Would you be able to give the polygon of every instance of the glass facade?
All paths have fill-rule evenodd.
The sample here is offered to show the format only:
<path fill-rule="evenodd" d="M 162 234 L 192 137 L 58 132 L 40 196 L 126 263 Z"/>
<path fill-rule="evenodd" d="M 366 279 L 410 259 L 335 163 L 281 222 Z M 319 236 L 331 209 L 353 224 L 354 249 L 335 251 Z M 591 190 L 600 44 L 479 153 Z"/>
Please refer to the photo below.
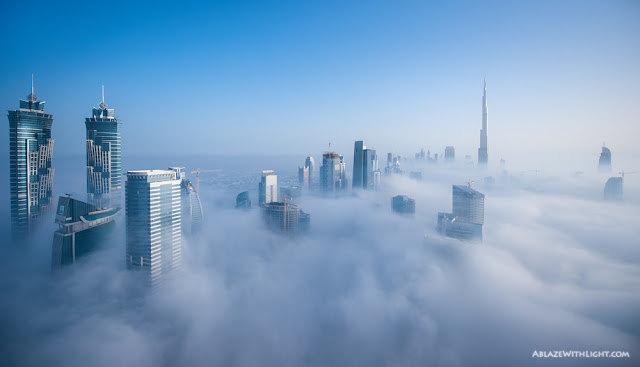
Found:
<path fill-rule="evenodd" d="M 121 138 L 120 133 L 121 123 L 115 116 L 113 109 L 108 109 L 103 99 L 98 108 L 93 108 L 92 117 L 85 119 L 86 131 L 87 182 L 87 190 L 89 201 L 99 207 L 121 207 L 122 184 L 121 159 Z"/>
<path fill-rule="evenodd" d="M 53 204 L 52 186 L 54 175 L 54 169 L 52 165 L 52 154 L 54 141 L 51 136 L 53 116 L 45 112 L 45 102 L 39 102 L 33 91 L 25 100 L 21 100 L 19 110 L 8 111 L 9 127 L 9 157 L 10 203 L 12 236 L 14 240 L 24 240 L 31 232 L 42 215 L 50 211 Z"/>

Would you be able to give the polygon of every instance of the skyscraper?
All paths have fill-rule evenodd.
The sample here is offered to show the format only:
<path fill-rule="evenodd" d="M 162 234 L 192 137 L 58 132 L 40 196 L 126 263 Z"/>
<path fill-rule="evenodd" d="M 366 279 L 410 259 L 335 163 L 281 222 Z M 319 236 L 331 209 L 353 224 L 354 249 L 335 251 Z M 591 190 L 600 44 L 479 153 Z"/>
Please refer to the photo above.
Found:
<path fill-rule="evenodd" d="M 334 152 L 325 152 L 323 155 L 323 163 L 320 169 L 320 183 L 321 191 L 326 192 L 334 192 L 344 190 L 346 186 L 345 168 L 344 157 Z"/>
<path fill-rule="evenodd" d="M 53 204 L 52 187 L 54 172 L 52 165 L 52 154 L 54 141 L 51 136 L 53 115 L 45 113 L 45 102 L 39 101 L 34 92 L 32 76 L 31 93 L 27 96 L 27 100 L 20 100 L 18 110 L 8 111 L 9 127 L 9 166 L 11 222 L 12 237 L 17 240 L 23 240 L 33 229 L 40 216 L 48 212 Z"/>
<path fill-rule="evenodd" d="M 604 146 L 603 145 L 601 154 L 599 158 L 599 171 L 602 172 L 610 172 L 611 170 L 611 153 L 610 149 L 609 149 Z"/>
<path fill-rule="evenodd" d="M 482 100 L 482 106 L 483 110 L 482 117 L 482 128 L 480 132 L 480 147 L 478 150 L 478 165 L 486 165 L 488 161 L 487 141 L 488 115 L 487 96 L 486 79 L 484 82 L 484 92 Z"/>
<path fill-rule="evenodd" d="M 612 201 L 622 200 L 623 196 L 623 177 L 610 177 L 607 181 L 605 185 L 604 192 L 604 199 Z"/>
<path fill-rule="evenodd" d="M 127 267 L 141 272 L 144 283 L 153 286 L 157 285 L 162 279 L 181 266 L 181 201 L 180 190 L 181 180 L 177 178 L 175 171 L 165 170 L 128 171 L 125 187 L 126 195 L 126 231 L 127 235 L 126 254 Z"/>
<path fill-rule="evenodd" d="M 248 191 L 245 191 L 237 195 L 235 208 L 249 209 L 251 208 L 251 204 L 250 195 Z"/>
<path fill-rule="evenodd" d="M 115 116 L 114 109 L 108 109 L 104 99 L 104 85 L 102 91 L 102 100 L 97 108 L 93 108 L 91 117 L 85 119 L 86 131 L 87 182 L 88 201 L 98 207 L 120 207 L 121 203 L 122 182 L 121 173 L 121 143 L 120 128 L 121 124 Z"/>
<path fill-rule="evenodd" d="M 392 198 L 392 208 L 394 212 L 404 214 L 415 214 L 415 200 L 408 197 L 404 195 L 398 195 Z"/>
<path fill-rule="evenodd" d="M 364 151 L 365 147 L 363 141 L 355 141 L 354 152 L 353 171 L 352 180 L 352 188 L 362 188 L 364 179 L 363 177 L 364 167 Z"/>
<path fill-rule="evenodd" d="M 99 209 L 94 205 L 71 198 L 61 196 L 58 201 L 55 221 L 60 227 L 54 234 L 52 253 L 52 268 L 57 269 L 63 266 L 75 263 L 77 259 L 89 254 L 100 246 L 108 237 L 113 230 L 115 225 L 114 216 L 122 209 L 116 208 Z"/>
<path fill-rule="evenodd" d="M 308 185 L 305 187 L 308 188 L 308 189 L 312 187 L 314 179 L 314 175 L 315 163 L 314 158 L 310 156 L 308 156 L 305 161 L 305 166 L 308 170 Z"/>
<path fill-rule="evenodd" d="M 296 206 L 285 201 L 286 202 L 274 202 L 265 204 L 263 208 L 263 217 L 267 225 L 270 229 L 290 235 L 294 235 L 307 230 L 310 223 L 310 215 L 302 211 Z"/>
<path fill-rule="evenodd" d="M 377 187 L 379 182 L 379 178 L 378 161 L 376 151 L 372 149 L 367 149 L 363 142 L 364 141 L 356 141 L 354 148 L 354 157 L 353 178 L 352 185 L 353 189 L 372 189 Z"/>
<path fill-rule="evenodd" d="M 460 185 L 453 185 L 453 194 L 452 201 L 453 213 L 438 213 L 438 230 L 444 235 L 464 240 L 482 239 L 482 228 L 484 221 L 484 194 L 481 193 L 469 187 Z"/>
<path fill-rule="evenodd" d="M 455 159 L 455 148 L 452 146 L 448 146 L 446 147 L 445 148 L 445 153 L 444 157 L 445 161 L 454 161 Z"/>
<path fill-rule="evenodd" d="M 309 167 L 298 167 L 298 174 L 300 186 L 306 188 L 307 190 L 310 186 L 310 172 Z"/>
<path fill-rule="evenodd" d="M 201 229 L 203 220 L 203 211 L 199 196 L 192 184 L 190 180 L 185 178 L 185 174 L 184 167 L 169 167 L 169 170 L 175 171 L 176 178 L 181 180 L 180 190 L 181 196 L 181 225 L 183 234 L 189 235 L 197 232 Z"/>
<path fill-rule="evenodd" d="M 277 179 L 277 175 L 273 174 L 273 170 L 263 170 L 261 180 L 259 184 L 259 204 L 262 206 L 268 203 L 275 202 L 278 200 Z"/>

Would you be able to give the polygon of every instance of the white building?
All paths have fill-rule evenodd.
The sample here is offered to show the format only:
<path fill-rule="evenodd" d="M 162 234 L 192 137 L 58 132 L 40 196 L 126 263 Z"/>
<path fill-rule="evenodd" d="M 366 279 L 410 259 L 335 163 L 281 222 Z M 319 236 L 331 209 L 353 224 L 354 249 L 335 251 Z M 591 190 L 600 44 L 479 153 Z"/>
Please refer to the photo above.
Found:
<path fill-rule="evenodd" d="M 261 181 L 259 184 L 259 204 L 262 205 L 269 203 L 278 201 L 277 179 L 277 175 L 273 174 L 273 170 L 262 170 L 262 176 Z"/>

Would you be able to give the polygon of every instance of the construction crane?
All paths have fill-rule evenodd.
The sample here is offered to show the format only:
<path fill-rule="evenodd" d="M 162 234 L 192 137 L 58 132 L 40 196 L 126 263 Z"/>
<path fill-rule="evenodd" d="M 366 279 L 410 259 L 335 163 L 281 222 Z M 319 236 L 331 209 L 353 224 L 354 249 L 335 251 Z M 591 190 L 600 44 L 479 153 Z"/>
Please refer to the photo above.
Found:
<path fill-rule="evenodd" d="M 469 181 L 463 182 L 453 183 L 456 184 L 467 184 L 469 188 L 471 188 L 471 184 L 476 182 L 474 180 L 473 182 L 470 178 Z"/>
<path fill-rule="evenodd" d="M 620 172 L 617 173 L 620 174 L 623 180 L 624 180 L 625 173 L 626 174 L 638 173 L 636 171 L 626 172 L 624 170 Z"/>
<path fill-rule="evenodd" d="M 206 170 L 200 170 L 199 168 L 194 171 L 191 171 L 191 174 L 196 174 L 197 184 L 197 192 L 199 195 L 199 179 L 200 173 L 222 171 L 222 169 Z"/>

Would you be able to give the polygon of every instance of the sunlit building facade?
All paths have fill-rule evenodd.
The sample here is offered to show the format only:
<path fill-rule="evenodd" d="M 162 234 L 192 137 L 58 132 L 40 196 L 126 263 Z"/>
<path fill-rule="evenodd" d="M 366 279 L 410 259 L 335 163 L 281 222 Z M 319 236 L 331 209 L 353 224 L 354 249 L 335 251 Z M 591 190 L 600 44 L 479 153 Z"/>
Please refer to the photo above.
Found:
<path fill-rule="evenodd" d="M 259 184 L 259 204 L 262 206 L 269 203 L 278 201 L 277 175 L 274 174 L 273 170 L 263 170 L 261 180 Z"/>

